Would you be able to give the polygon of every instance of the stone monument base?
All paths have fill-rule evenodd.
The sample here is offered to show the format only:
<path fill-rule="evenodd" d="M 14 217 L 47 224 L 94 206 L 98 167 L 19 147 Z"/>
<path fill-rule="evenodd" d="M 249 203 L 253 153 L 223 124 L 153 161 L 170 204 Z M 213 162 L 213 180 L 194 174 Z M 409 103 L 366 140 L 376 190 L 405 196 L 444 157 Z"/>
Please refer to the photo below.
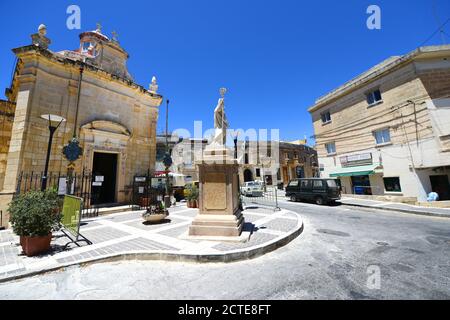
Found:
<path fill-rule="evenodd" d="M 243 228 L 244 222 L 244 218 L 241 212 L 239 212 L 235 215 L 217 215 L 199 214 L 194 220 L 192 224 L 189 229 L 189 236 L 206 236 L 210 237 L 214 236 L 223 237 L 240 237 Z"/>
<path fill-rule="evenodd" d="M 199 186 L 200 190 L 199 203 L 199 214 L 194 220 L 189 229 L 189 236 L 200 237 L 206 237 L 223 241 L 222 237 L 233 237 L 240 238 L 244 224 L 244 218 L 240 210 L 240 193 L 238 181 L 238 163 L 231 155 L 230 151 L 222 145 L 212 144 L 205 149 L 203 160 L 197 164 L 199 169 Z"/>

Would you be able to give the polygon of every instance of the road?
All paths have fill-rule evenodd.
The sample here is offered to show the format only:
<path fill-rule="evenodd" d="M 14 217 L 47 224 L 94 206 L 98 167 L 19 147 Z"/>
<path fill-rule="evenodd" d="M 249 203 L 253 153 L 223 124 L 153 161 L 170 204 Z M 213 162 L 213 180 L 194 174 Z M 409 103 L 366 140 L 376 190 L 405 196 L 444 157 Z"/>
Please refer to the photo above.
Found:
<path fill-rule="evenodd" d="M 229 264 L 202 264 L 155 262 L 125 262 L 89 265 L 85 267 L 72 267 L 64 271 L 51 273 L 8 283 L 0 284 L 0 299 L 450 299 L 450 219 L 419 216 L 400 213 L 370 210 L 342 206 L 330 207 L 280 201 L 281 206 L 301 214 L 306 228 L 301 236 L 283 248 L 257 259 Z"/>

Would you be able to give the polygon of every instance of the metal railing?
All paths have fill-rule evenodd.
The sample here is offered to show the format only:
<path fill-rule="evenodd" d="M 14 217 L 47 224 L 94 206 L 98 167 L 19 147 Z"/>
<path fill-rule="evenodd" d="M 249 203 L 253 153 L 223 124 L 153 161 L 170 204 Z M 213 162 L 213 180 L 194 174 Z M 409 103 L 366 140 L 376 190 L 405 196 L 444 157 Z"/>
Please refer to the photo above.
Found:
<path fill-rule="evenodd" d="M 275 186 L 263 186 L 262 191 L 252 192 L 247 192 L 244 187 L 241 190 L 241 200 L 244 206 L 248 206 L 254 204 L 265 206 L 272 208 L 275 210 L 282 210 L 279 206 L 278 199 L 278 188 Z"/>
<path fill-rule="evenodd" d="M 131 201 L 133 205 L 138 207 L 141 210 L 149 210 L 151 207 L 164 202 L 164 198 L 166 191 L 164 186 L 152 186 L 152 179 L 157 179 L 157 177 L 148 174 L 146 175 L 136 175 L 133 179 L 133 192 Z"/>
<path fill-rule="evenodd" d="M 72 195 L 83 199 L 83 217 L 97 217 L 99 212 L 99 207 L 93 204 L 99 195 L 92 192 L 93 175 L 90 172 L 84 171 L 79 174 L 74 174 L 70 177 L 59 172 L 57 173 L 47 173 L 47 179 L 46 190 L 55 189 L 58 193 L 59 196 Z M 40 191 L 42 186 L 42 182 L 44 178 L 43 172 L 23 172 L 19 174 L 16 189 L 16 196 L 22 194 L 32 191 Z"/>
<path fill-rule="evenodd" d="M 55 189 L 60 196 L 68 195 L 72 195 L 83 199 L 83 217 L 94 217 L 98 216 L 101 204 L 97 204 L 100 197 L 99 193 L 94 191 L 93 185 L 95 181 L 95 176 L 90 172 L 84 171 L 79 174 L 74 174 L 69 178 L 60 172 L 56 173 L 47 173 L 47 179 L 46 190 Z M 165 187 L 152 186 L 152 180 L 157 178 L 149 173 L 144 175 L 138 175 L 134 176 L 132 184 L 125 189 L 133 191 L 119 204 L 124 205 L 129 205 L 139 209 L 148 209 L 162 201 L 165 194 Z M 16 195 L 23 194 L 32 191 L 40 191 L 42 187 L 42 182 L 44 178 L 43 172 L 22 172 L 18 177 L 16 189 Z M 71 183 L 68 183 L 68 179 L 71 179 Z"/>

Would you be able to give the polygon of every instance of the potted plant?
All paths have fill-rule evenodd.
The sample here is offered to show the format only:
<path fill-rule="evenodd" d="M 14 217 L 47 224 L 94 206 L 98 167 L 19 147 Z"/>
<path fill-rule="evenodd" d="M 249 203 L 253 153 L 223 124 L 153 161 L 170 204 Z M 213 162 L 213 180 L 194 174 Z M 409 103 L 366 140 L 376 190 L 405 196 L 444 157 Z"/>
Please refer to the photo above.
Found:
<path fill-rule="evenodd" d="M 40 191 L 32 191 L 14 198 L 9 205 L 8 210 L 10 214 L 10 219 L 13 230 L 20 238 L 20 243 L 26 256 L 33 256 L 38 255 L 49 250 L 53 232 L 58 230 L 60 225 L 61 219 L 60 207 L 61 202 L 55 189 L 42 192 Z"/>
<path fill-rule="evenodd" d="M 165 207 L 162 201 L 158 201 L 156 205 L 151 205 L 149 209 L 142 215 L 145 221 L 148 222 L 158 222 L 162 221 L 168 217 L 169 216 L 169 212 L 168 211 Z"/>
<path fill-rule="evenodd" d="M 188 208 L 198 208 L 198 204 L 199 192 L 198 188 L 194 185 L 193 185 L 189 187 L 186 193 L 187 204 Z"/>

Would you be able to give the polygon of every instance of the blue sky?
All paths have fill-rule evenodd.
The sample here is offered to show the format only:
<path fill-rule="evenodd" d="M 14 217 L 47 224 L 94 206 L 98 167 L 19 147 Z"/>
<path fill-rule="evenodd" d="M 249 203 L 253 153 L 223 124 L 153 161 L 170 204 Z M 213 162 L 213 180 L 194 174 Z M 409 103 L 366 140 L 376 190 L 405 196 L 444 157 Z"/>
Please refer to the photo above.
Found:
<path fill-rule="evenodd" d="M 153 75 L 157 76 L 160 87 L 160 93 L 171 100 L 170 129 L 185 128 L 192 130 L 194 120 L 203 120 L 205 128 L 213 126 L 213 110 L 219 97 L 218 91 L 221 86 L 227 87 L 227 114 L 232 128 L 279 128 L 282 140 L 296 140 L 313 134 L 311 118 L 307 110 L 317 98 L 390 56 L 406 53 L 414 49 L 431 35 L 439 25 L 450 17 L 450 0 L 385 1 L 377 0 L 316 1 L 282 0 L 278 1 L 250 0 L 134 1 L 60 1 L 1 1 L 0 10 L 3 14 L 0 24 L 3 36 L 0 45 L 0 83 L 2 99 L 4 88 L 9 87 L 14 60 L 11 48 L 30 44 L 29 34 L 35 33 L 40 22 L 47 25 L 52 51 L 78 48 L 78 34 L 82 31 L 95 29 L 96 22 L 101 22 L 103 33 L 110 35 L 113 30 L 118 31 L 120 44 L 130 53 L 128 67 L 136 82 L 147 87 Z M 67 30 L 66 25 L 66 9 L 71 3 L 81 7 L 81 30 Z M 373 3 L 382 8 L 382 30 L 368 30 L 366 9 Z M 442 38 L 437 35 L 426 44 L 442 44 Z M 159 131 L 164 127 L 164 108 L 160 114 Z M 444 29 L 450 35 L 450 23 Z"/>

